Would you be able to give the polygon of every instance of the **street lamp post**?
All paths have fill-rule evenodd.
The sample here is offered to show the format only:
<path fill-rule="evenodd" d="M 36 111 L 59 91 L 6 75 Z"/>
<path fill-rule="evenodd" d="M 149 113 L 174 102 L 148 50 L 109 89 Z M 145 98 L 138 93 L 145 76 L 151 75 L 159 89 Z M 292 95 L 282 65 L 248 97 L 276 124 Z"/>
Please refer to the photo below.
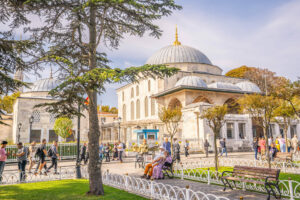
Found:
<path fill-rule="evenodd" d="M 29 133 L 29 137 L 31 137 L 32 126 L 34 119 L 35 118 L 31 115 L 29 119 L 30 129 Z"/>
<path fill-rule="evenodd" d="M 81 178 L 81 174 L 80 159 L 80 115 L 78 115 L 77 132 L 77 153 L 76 168 L 76 178 L 79 178 L 77 179 Z M 78 113 L 80 113 L 80 105 L 78 102 Z"/>
<path fill-rule="evenodd" d="M 122 118 L 120 117 L 118 117 L 118 124 L 119 128 L 118 137 L 118 141 L 120 141 L 120 127 Z"/>
<path fill-rule="evenodd" d="M 18 130 L 17 143 L 21 142 L 20 141 L 20 132 L 22 125 L 22 123 L 19 123 L 18 126 Z"/>

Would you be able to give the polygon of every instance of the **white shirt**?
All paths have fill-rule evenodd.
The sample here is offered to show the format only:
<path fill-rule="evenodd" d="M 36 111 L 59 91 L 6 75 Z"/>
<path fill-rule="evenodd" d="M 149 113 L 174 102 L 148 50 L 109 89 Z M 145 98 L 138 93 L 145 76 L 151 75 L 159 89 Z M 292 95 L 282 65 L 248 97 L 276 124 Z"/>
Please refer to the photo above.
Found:
<path fill-rule="evenodd" d="M 123 143 L 120 143 L 118 146 L 118 151 L 124 151 L 124 147 Z"/>

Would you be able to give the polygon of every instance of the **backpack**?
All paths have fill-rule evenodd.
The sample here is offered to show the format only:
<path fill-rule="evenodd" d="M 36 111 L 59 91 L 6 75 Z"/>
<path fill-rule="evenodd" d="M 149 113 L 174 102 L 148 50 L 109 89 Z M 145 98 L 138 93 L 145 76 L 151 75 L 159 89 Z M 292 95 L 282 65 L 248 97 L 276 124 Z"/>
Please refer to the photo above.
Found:
<path fill-rule="evenodd" d="M 53 156 L 53 152 L 51 148 L 49 148 L 47 153 L 48 157 L 52 157 Z"/>
<path fill-rule="evenodd" d="M 126 149 L 126 145 L 127 144 L 123 143 L 123 148 Z"/>
<path fill-rule="evenodd" d="M 40 147 L 38 147 L 36 151 L 35 156 L 41 157 L 40 156 L 42 155 L 42 151 Z"/>

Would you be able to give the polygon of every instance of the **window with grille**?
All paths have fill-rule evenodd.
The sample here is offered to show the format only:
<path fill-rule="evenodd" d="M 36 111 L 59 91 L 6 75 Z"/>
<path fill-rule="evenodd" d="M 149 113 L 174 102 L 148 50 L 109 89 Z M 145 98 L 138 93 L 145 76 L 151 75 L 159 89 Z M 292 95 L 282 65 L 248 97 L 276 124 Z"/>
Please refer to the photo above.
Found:
<path fill-rule="evenodd" d="M 245 131 L 246 133 L 245 127 L 245 123 L 240 123 L 238 124 L 239 130 L 239 135 L 240 139 L 245 139 Z"/>
<path fill-rule="evenodd" d="M 40 122 L 40 111 L 36 110 L 34 110 L 32 114 L 33 117 L 33 121 L 36 122 Z"/>
<path fill-rule="evenodd" d="M 233 139 L 234 137 L 234 124 L 232 123 L 227 123 L 227 139 Z"/>
<path fill-rule="evenodd" d="M 50 117 L 49 121 L 50 123 L 54 123 L 56 119 L 56 114 L 50 113 Z"/>

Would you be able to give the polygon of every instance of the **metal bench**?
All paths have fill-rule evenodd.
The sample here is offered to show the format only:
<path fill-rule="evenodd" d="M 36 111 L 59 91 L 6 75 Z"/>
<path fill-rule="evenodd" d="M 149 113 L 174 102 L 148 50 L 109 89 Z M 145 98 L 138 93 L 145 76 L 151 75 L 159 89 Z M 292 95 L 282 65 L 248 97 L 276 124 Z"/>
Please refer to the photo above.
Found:
<path fill-rule="evenodd" d="M 278 160 L 288 162 L 292 162 L 292 153 L 286 152 L 277 152 L 275 155 L 275 160 Z"/>
<path fill-rule="evenodd" d="M 258 168 L 259 167 L 238 166 L 234 166 L 234 167 L 233 171 L 224 171 L 222 174 L 221 181 L 223 182 L 224 186 L 224 191 L 226 190 L 226 186 L 227 186 L 231 189 L 233 189 L 232 185 L 230 184 L 230 180 L 234 185 L 236 189 L 236 183 L 234 182 L 241 182 L 253 184 L 259 184 L 264 185 L 265 188 L 268 194 L 267 200 L 268 199 L 269 200 L 270 199 L 271 191 L 272 193 L 276 199 L 281 198 L 281 194 L 278 183 L 279 183 L 278 176 L 279 178 L 280 169 Z M 279 196 L 278 197 L 274 189 L 276 189 L 279 194 Z"/>

